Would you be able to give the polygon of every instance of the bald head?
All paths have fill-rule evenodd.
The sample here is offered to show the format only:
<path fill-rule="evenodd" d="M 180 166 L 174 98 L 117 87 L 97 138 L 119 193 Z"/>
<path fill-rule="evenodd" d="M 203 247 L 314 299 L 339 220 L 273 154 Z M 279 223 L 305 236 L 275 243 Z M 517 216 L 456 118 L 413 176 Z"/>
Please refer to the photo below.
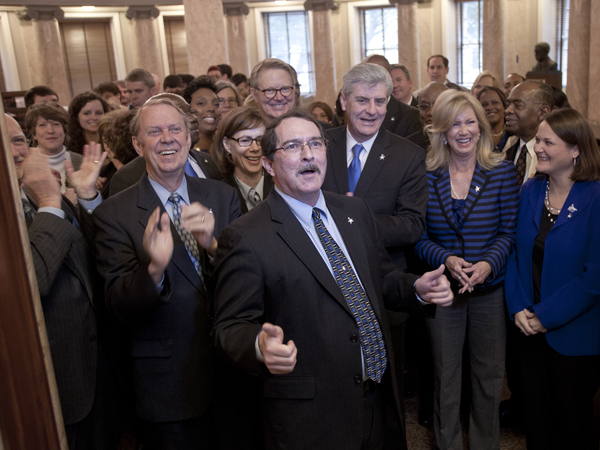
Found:
<path fill-rule="evenodd" d="M 390 72 L 391 67 L 389 62 L 385 56 L 377 54 L 373 54 L 366 57 L 362 62 L 365 63 L 369 63 L 378 65 Z"/>
<path fill-rule="evenodd" d="M 432 109 L 439 95 L 443 92 L 449 89 L 444 83 L 435 81 L 428 84 L 419 92 L 418 101 L 418 105 L 420 116 L 420 120 L 423 126 L 428 125 L 432 123 Z"/>

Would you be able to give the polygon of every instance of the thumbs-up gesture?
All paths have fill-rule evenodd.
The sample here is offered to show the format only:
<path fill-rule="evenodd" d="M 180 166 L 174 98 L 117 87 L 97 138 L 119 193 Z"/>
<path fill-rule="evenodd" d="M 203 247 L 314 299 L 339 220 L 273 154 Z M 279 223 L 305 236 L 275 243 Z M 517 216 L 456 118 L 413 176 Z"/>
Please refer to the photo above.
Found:
<path fill-rule="evenodd" d="M 424 274 L 415 284 L 415 289 L 417 293 L 422 300 L 442 306 L 451 306 L 454 297 L 449 282 L 444 274 L 445 266 L 443 264 L 435 270 Z"/>
<path fill-rule="evenodd" d="M 292 372 L 296 364 L 297 348 L 291 339 L 287 344 L 283 344 L 284 334 L 282 328 L 278 326 L 268 323 L 264 323 L 261 331 L 258 336 L 258 340 L 259 348 L 264 358 L 265 365 L 272 374 L 286 374 Z"/>

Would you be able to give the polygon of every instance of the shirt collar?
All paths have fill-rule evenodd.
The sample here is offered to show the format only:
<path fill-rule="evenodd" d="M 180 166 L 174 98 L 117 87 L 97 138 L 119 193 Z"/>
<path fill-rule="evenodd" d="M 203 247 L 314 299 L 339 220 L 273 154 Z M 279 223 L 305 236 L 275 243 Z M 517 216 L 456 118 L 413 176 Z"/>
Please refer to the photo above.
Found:
<path fill-rule="evenodd" d="M 149 177 L 148 178 L 151 185 L 161 201 L 162 205 L 166 207 L 168 202 L 169 202 L 169 198 L 172 193 L 165 188 L 156 181 Z M 186 177 L 184 176 L 180 185 L 175 192 L 180 195 L 185 204 L 189 206 L 190 204 Z"/>
<path fill-rule="evenodd" d="M 248 199 L 248 197 L 251 187 L 242 182 L 234 173 L 234 178 L 241 192 L 244 199 Z M 256 187 L 254 188 L 261 198 L 261 200 L 264 199 L 263 193 L 264 189 L 264 172 L 262 176 Z"/>
<path fill-rule="evenodd" d="M 379 131 L 380 130 L 378 130 L 373 137 L 361 143 L 365 150 L 365 151 L 367 155 L 370 151 L 376 138 L 377 138 Z M 352 136 L 350 132 L 348 127 L 346 127 L 347 129 L 347 150 L 348 152 L 352 152 L 352 147 L 353 149 L 354 145 L 358 143 Z"/>
<path fill-rule="evenodd" d="M 525 142 L 523 139 L 520 139 L 519 144 L 519 149 L 521 149 L 525 144 L 527 147 L 527 149 L 530 156 L 535 156 L 534 148 L 535 142 L 535 137 L 526 143 Z"/>
<path fill-rule="evenodd" d="M 288 205 L 293 213 L 305 229 L 313 226 L 312 214 L 313 212 L 313 207 L 290 196 L 284 193 L 275 185 L 275 190 L 280 194 L 283 199 Z M 321 190 L 319 192 L 319 197 L 314 207 L 321 210 L 321 217 L 325 219 L 329 213 Z"/>

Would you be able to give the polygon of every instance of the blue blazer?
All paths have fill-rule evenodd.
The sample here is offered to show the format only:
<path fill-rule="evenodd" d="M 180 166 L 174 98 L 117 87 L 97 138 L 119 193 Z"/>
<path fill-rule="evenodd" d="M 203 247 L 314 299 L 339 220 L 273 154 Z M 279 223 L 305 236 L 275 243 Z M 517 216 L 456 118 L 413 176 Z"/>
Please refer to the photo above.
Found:
<path fill-rule="evenodd" d="M 546 238 L 540 292 L 540 302 L 532 308 L 548 331 L 544 334 L 549 345 L 561 354 L 569 356 L 600 354 L 600 182 L 575 182 L 558 218 Z M 517 233 L 516 251 L 512 254 L 507 267 L 505 295 L 511 317 L 516 313 L 534 305 L 532 273 L 532 253 L 535 239 L 539 231 L 547 182 L 545 176 L 539 174 L 523 185 Z M 568 211 L 571 206 L 577 211 Z"/>
<path fill-rule="evenodd" d="M 483 170 L 477 163 L 466 202 L 462 231 L 458 227 L 453 214 L 449 171 L 439 170 L 427 173 L 429 196 L 426 223 L 426 232 L 417 245 L 416 250 L 419 257 L 432 267 L 438 267 L 450 256 L 459 256 L 472 263 L 483 261 L 489 262 L 493 273 L 476 289 L 489 288 L 501 284 L 504 279 L 504 271 L 506 262 L 515 242 L 516 222 L 519 204 L 519 189 L 514 164 L 504 161 L 490 171 Z"/>

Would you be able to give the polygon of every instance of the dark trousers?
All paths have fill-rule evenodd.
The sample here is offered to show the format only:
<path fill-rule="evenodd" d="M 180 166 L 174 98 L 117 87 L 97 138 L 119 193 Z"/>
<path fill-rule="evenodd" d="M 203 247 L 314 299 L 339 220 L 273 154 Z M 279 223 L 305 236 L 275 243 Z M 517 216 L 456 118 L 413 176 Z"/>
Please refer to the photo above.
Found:
<path fill-rule="evenodd" d="M 592 434 L 593 398 L 599 385 L 600 365 L 600 355 L 586 356 L 564 356 L 553 349 L 547 342 L 543 332 L 532 336 L 521 335 L 519 339 L 519 362 L 521 369 L 521 383 L 525 426 L 528 450 L 598 449 L 597 436 L 595 444 Z"/>
<path fill-rule="evenodd" d="M 384 425 L 385 421 L 384 404 L 381 392 L 381 386 L 372 382 L 367 382 L 364 394 L 364 412 L 363 437 L 361 446 L 361 450 L 382 450 L 384 447 L 385 436 Z"/>
<path fill-rule="evenodd" d="M 141 430 L 143 434 L 144 449 L 153 450 L 204 450 L 211 449 L 212 429 L 212 423 L 209 413 L 203 415 L 185 420 L 169 422 L 154 422 L 142 421 L 141 426 Z"/>

